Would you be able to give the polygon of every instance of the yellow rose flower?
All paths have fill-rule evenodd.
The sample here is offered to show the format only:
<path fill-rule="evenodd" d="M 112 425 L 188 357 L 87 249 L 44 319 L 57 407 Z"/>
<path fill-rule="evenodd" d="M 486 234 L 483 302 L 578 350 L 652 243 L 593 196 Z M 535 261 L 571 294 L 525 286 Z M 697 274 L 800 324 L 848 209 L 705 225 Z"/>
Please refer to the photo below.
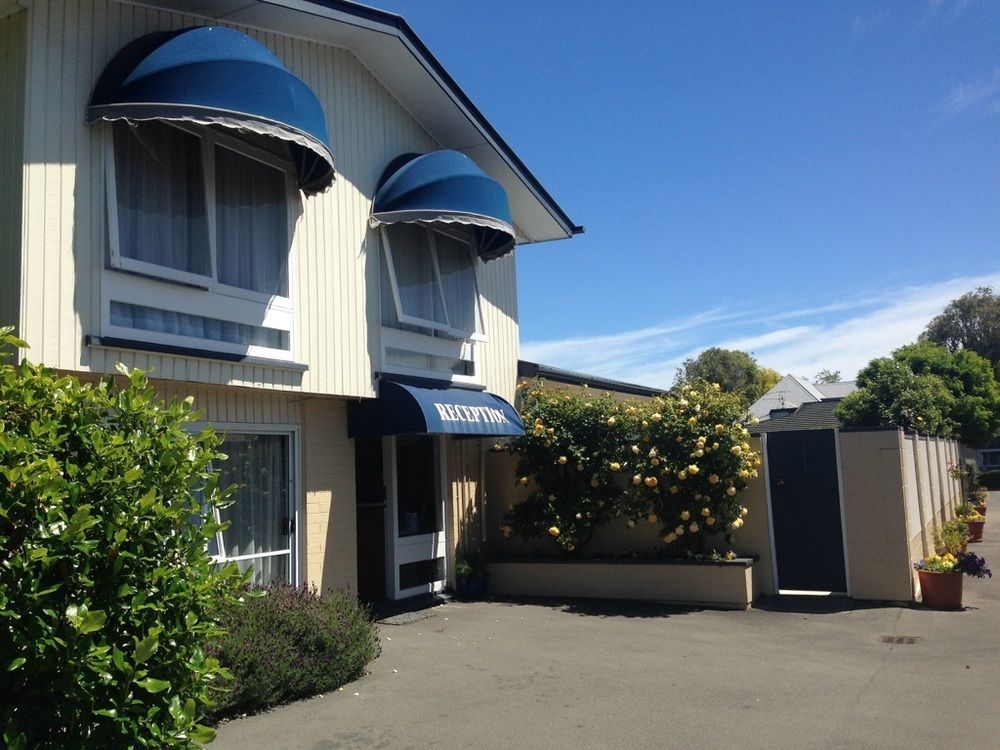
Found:
<path fill-rule="evenodd" d="M 740 514 L 742 517 L 746 517 L 749 513 L 749 509 L 745 507 L 741 507 Z"/>
<path fill-rule="evenodd" d="M 725 426 L 721 424 L 716 424 L 714 429 L 715 429 L 716 434 L 721 434 L 725 432 Z"/>
<path fill-rule="evenodd" d="M 658 466 L 660 462 L 660 460 L 656 457 L 652 457 L 654 458 L 650 459 L 650 464 L 653 466 Z"/>
<path fill-rule="evenodd" d="M 632 481 L 634 485 L 638 485 L 642 483 L 642 479 L 641 475 L 637 474 L 633 476 Z"/>
<path fill-rule="evenodd" d="M 590 482 L 590 486 L 595 488 L 599 487 L 600 483 L 597 477 L 593 477 Z"/>
<path fill-rule="evenodd" d="M 663 537 L 664 543 L 671 544 L 676 541 L 677 537 L 676 533 L 671 532 Z"/>
<path fill-rule="evenodd" d="M 710 484 L 717 484 L 720 480 L 719 476 L 718 475 L 713 473 L 709 476 L 709 480 Z"/>
<path fill-rule="evenodd" d="M 694 452 L 693 456 L 699 458 L 704 456 L 704 450 L 700 449 L 699 449 Z"/>
<path fill-rule="evenodd" d="M 673 494 L 678 494 L 680 491 L 680 487 L 676 485 L 672 485 L 669 489 L 670 493 Z"/>
<path fill-rule="evenodd" d="M 658 520 L 658 516 L 654 513 L 650 513 L 647 517 L 647 519 L 648 523 L 652 524 L 656 524 Z"/>
<path fill-rule="evenodd" d="M 626 524 L 628 528 L 634 528 L 635 525 L 635 521 L 633 519 L 629 518 L 628 520 L 627 518 Z"/>
<path fill-rule="evenodd" d="M 680 516 L 681 520 L 685 521 L 689 520 L 691 516 L 690 511 L 686 510 L 685 510 L 681 512 Z"/>
<path fill-rule="evenodd" d="M 731 448 L 731 453 L 736 456 L 740 456 L 742 454 L 743 450 L 741 446 L 737 445 Z"/>
<path fill-rule="evenodd" d="M 710 516 L 705 519 L 705 523 L 709 526 L 714 526 L 716 522 L 715 518 L 711 516 Z"/>
<path fill-rule="evenodd" d="M 698 466 L 694 464 L 687 466 L 687 472 L 692 476 L 697 475 L 700 470 Z"/>
<path fill-rule="evenodd" d="M 607 425 L 610 426 L 614 426 L 616 423 L 616 418 L 612 416 L 607 419 Z"/>
<path fill-rule="evenodd" d="M 555 526 L 551 526 L 548 530 L 549 535 L 555 538 L 559 536 L 560 532 L 559 528 Z"/>
<path fill-rule="evenodd" d="M 681 480 L 685 480 L 687 477 L 687 471 L 685 470 L 681 470 L 677 473 L 677 477 Z"/>
<path fill-rule="evenodd" d="M 658 479 L 654 476 L 649 476 L 644 479 L 645 485 L 649 487 L 656 487 L 658 483 Z"/>
<path fill-rule="evenodd" d="M 576 470 L 578 471 L 582 471 L 584 470 L 584 466 L 582 462 L 576 465 Z"/>
<path fill-rule="evenodd" d="M 527 476 L 523 476 L 519 479 L 519 483 L 523 486 L 527 486 L 529 483 L 529 479 Z"/>
<path fill-rule="evenodd" d="M 696 425 L 698 421 L 696 417 L 693 416 L 688 419 L 688 424 L 692 426 Z"/>
<path fill-rule="evenodd" d="M 658 413 L 654 413 L 650 416 L 650 420 L 654 422 L 660 422 L 662 419 L 662 415 Z"/>
<path fill-rule="evenodd" d="M 689 526 L 689 531 L 693 533 L 697 533 L 700 529 L 699 525 L 695 522 L 692 522 Z"/>
<path fill-rule="evenodd" d="M 638 445 L 633 445 L 632 448 L 632 452 L 637 455 L 640 451 L 640 449 Z"/>
<path fill-rule="evenodd" d="M 682 536 L 685 532 L 685 528 L 681 525 L 677 525 L 679 526 L 675 527 L 674 532 L 677 536 Z"/>
<path fill-rule="evenodd" d="M 707 507 L 703 507 L 700 513 L 703 517 L 707 517 L 711 515 L 711 510 Z"/>
<path fill-rule="evenodd" d="M 557 460 L 558 464 L 563 465 L 565 465 L 568 461 L 567 457 L 565 456 L 559 456 Z"/>
<path fill-rule="evenodd" d="M 575 518 L 578 520 L 582 520 L 582 513 L 579 513 L 579 512 L 575 514 Z"/>
<path fill-rule="evenodd" d="M 612 472 L 616 472 L 620 471 L 621 467 L 621 464 L 617 462 L 612 462 L 610 465 L 610 469 Z"/>
<path fill-rule="evenodd" d="M 726 489 L 726 494 L 731 497 L 735 496 L 737 493 L 737 491 L 735 487 L 730 487 Z"/>

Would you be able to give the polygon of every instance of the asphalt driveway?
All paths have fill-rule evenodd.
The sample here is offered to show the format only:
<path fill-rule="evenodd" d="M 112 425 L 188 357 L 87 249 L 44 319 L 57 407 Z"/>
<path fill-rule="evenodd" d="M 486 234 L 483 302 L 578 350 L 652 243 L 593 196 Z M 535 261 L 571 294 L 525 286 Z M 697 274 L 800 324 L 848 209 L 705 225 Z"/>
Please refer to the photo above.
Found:
<path fill-rule="evenodd" d="M 1000 749 L 1000 493 L 993 493 L 985 542 L 976 546 L 998 572 L 994 580 L 965 579 L 964 612 L 949 612 L 815 600 L 777 601 L 743 612 L 698 610 L 639 604 L 527 602 L 451 603 L 425 612 L 428 617 L 401 625 L 381 625 L 383 652 L 366 677 L 334 693 L 221 726 L 214 750 L 331 750 L 335 748 L 541 748 L 755 748 Z"/>

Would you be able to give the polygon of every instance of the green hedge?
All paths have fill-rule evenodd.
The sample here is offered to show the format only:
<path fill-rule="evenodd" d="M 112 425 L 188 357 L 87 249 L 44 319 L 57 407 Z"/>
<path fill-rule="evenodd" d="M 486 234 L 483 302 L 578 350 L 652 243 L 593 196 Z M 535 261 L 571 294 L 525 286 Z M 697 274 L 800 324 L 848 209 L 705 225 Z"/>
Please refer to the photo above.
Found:
<path fill-rule="evenodd" d="M 185 748 L 212 739 L 214 731 L 198 723 L 212 690 L 227 675 L 204 649 L 219 633 L 221 606 L 233 607 L 244 582 L 234 565 L 218 570 L 206 553 L 206 540 L 220 528 L 212 519 L 212 509 L 225 501 L 209 463 L 220 458 L 217 435 L 208 430 L 192 435 L 190 425 L 196 417 L 189 402 L 161 403 L 140 372 L 123 370 L 124 386 L 107 379 L 91 386 L 28 362 L 18 367 L 0 362 L 0 735 L 4 748 Z M 25 344 L 0 327 L 0 353 Z"/>
<path fill-rule="evenodd" d="M 264 595 L 249 597 L 243 606 L 230 608 L 224 622 L 227 632 L 212 650 L 219 660 L 234 676 L 233 686 L 218 696 L 214 716 L 220 718 L 258 711 L 334 689 L 361 676 L 366 665 L 380 654 L 378 634 L 367 613 L 351 595 L 334 591 L 321 598 L 315 588 L 278 585 L 258 590 Z"/>
<path fill-rule="evenodd" d="M 995 491 L 1000 490 L 1000 469 L 991 469 L 993 470 L 980 471 L 978 478 L 978 484 L 985 487 L 990 490 Z"/>

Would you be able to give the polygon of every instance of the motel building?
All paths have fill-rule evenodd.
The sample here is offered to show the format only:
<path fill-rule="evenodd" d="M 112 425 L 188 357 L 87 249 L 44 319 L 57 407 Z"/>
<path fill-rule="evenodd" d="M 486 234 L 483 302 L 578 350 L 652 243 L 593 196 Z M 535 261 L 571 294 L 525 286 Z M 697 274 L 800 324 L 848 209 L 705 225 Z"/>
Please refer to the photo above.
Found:
<path fill-rule="evenodd" d="M 497 438 L 524 430 L 513 403 L 519 355 L 515 260 L 523 245 L 569 238 L 580 231 L 400 16 L 339 0 L 0 0 L 0 324 L 12 324 L 32 348 L 21 355 L 86 380 L 114 372 L 116 362 L 147 371 L 157 392 L 165 398 L 192 396 L 206 421 L 225 433 L 223 480 L 240 486 L 211 552 L 220 560 L 234 560 L 260 583 L 279 581 L 349 589 L 368 601 L 399 600 L 446 588 L 458 550 L 474 549 L 482 538 L 484 455 Z"/>

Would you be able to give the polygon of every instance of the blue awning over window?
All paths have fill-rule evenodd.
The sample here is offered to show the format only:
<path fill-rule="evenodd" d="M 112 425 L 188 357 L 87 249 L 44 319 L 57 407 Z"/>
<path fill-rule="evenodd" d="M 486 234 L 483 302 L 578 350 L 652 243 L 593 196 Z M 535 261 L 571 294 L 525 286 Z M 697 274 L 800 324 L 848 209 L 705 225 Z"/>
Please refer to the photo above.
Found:
<path fill-rule="evenodd" d="M 441 150 L 422 155 L 405 154 L 393 160 L 384 172 L 375 196 L 371 221 L 372 226 L 397 223 L 458 223 L 474 227 L 477 254 L 484 260 L 499 258 L 512 250 L 515 244 L 515 235 L 507 195 L 503 187 L 479 168 L 471 158 L 457 151 Z"/>
<path fill-rule="evenodd" d="M 203 26 L 146 35 L 129 43 L 111 59 L 98 81 L 87 109 L 87 121 L 110 120 L 167 120 L 220 126 L 276 138 L 288 143 L 297 170 L 299 188 L 308 195 L 326 190 L 334 180 L 334 161 L 330 149 L 324 113 L 316 95 L 304 82 L 291 73 L 270 50 L 242 33 L 222 27 Z"/>
<path fill-rule="evenodd" d="M 515 409 L 503 399 L 491 393 L 446 386 L 420 386 L 381 379 L 377 399 L 350 404 L 348 412 L 348 432 L 350 437 L 368 437 L 399 434 L 440 434 L 502 436 L 524 435 L 523 424 Z"/>

